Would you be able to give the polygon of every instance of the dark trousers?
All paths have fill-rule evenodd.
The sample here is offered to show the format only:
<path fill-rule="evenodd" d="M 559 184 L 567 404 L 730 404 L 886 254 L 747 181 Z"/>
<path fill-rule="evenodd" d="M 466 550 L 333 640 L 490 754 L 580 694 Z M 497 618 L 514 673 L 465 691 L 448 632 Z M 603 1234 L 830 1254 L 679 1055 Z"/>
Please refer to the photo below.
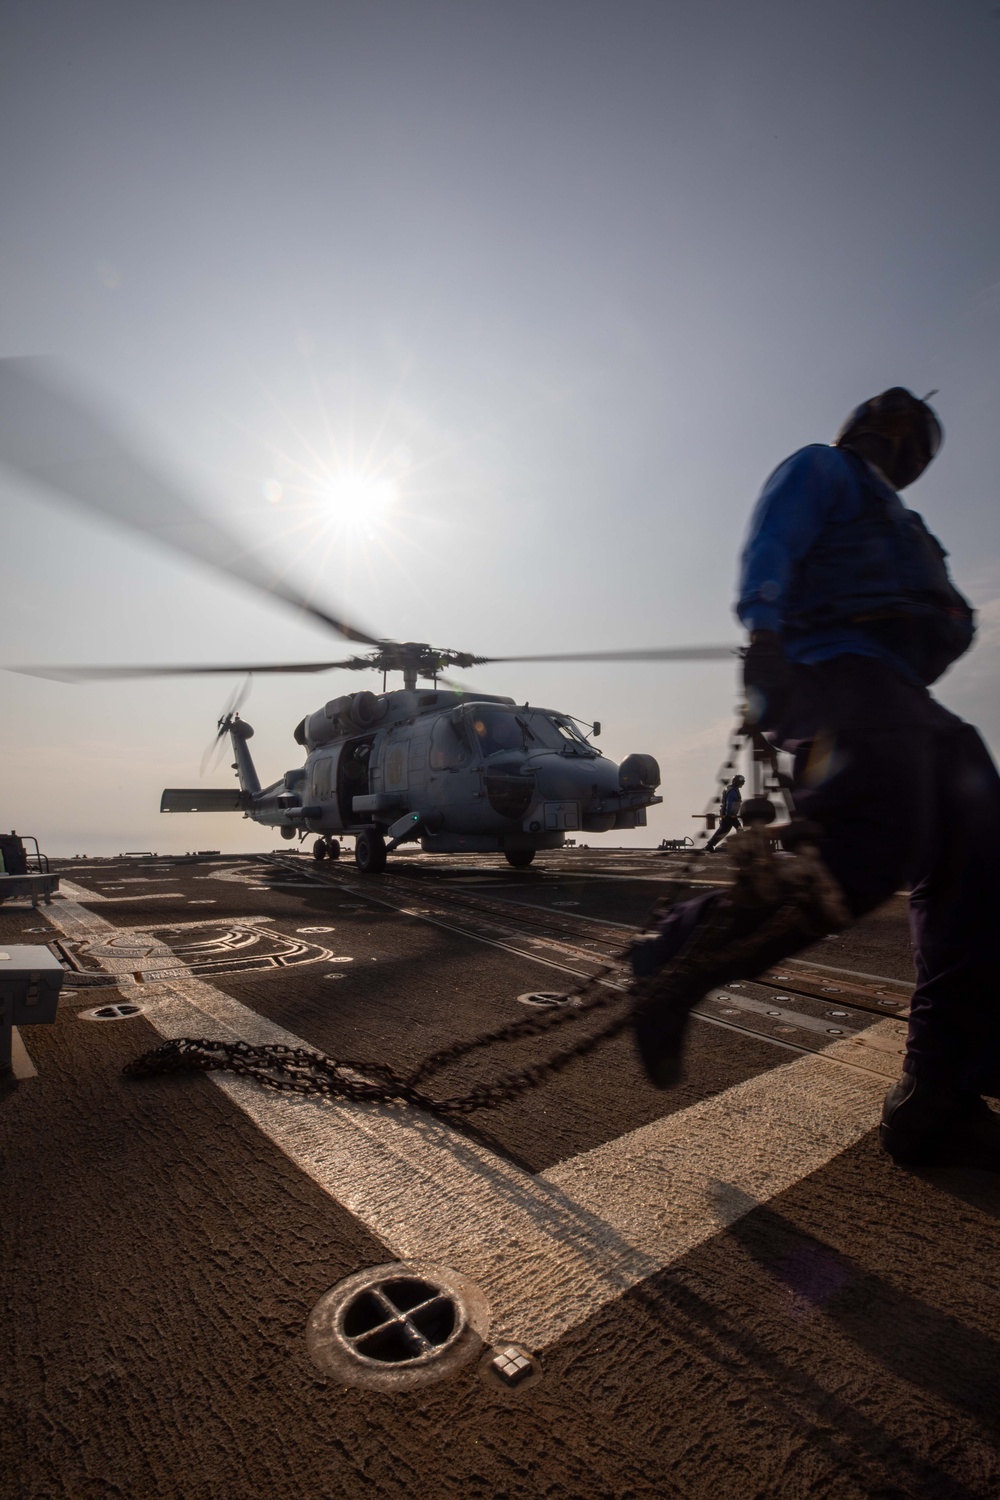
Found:
<path fill-rule="evenodd" d="M 730 833 L 741 826 L 739 819 L 730 817 L 722 817 L 716 830 L 712 837 L 705 846 L 705 852 L 709 852 L 715 849 L 720 842 Z"/>
<path fill-rule="evenodd" d="M 794 757 L 795 812 L 821 826 L 821 856 L 843 889 L 854 917 L 868 913 L 905 885 L 910 888 L 910 923 L 916 973 L 904 1070 L 921 1078 L 1000 1097 L 1000 775 L 977 732 L 935 701 L 926 690 L 909 685 L 889 669 L 867 658 L 844 656 L 826 663 L 793 668 L 793 686 L 780 723 L 767 736 Z M 679 909 L 673 931 L 691 930 Z"/>

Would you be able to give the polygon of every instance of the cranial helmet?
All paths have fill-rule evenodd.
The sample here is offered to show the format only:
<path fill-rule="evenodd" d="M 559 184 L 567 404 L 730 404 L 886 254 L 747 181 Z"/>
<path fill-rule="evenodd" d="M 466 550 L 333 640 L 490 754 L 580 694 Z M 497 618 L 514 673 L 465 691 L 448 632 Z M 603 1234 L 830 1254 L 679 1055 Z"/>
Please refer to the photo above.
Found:
<path fill-rule="evenodd" d="M 876 461 L 894 488 L 901 490 L 918 478 L 937 453 L 943 440 L 943 431 L 938 417 L 927 403 L 902 387 L 893 387 L 863 403 L 852 412 L 837 435 L 834 446 L 852 448 L 856 439 L 867 436 L 879 440 L 880 456 Z"/>
<path fill-rule="evenodd" d="M 741 786 L 745 784 L 745 778 L 742 774 L 738 774 L 733 777 L 733 784 L 739 785 Z"/>

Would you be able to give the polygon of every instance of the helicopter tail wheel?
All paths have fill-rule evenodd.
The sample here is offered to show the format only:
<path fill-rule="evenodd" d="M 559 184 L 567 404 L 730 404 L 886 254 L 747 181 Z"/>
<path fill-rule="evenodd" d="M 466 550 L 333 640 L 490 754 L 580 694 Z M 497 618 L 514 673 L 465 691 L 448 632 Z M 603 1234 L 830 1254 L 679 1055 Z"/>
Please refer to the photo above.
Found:
<path fill-rule="evenodd" d="M 327 857 L 332 860 L 339 859 L 341 852 L 341 846 L 339 840 L 335 839 L 330 839 L 326 841 Z"/>
<path fill-rule="evenodd" d="M 386 843 L 382 835 L 375 831 L 364 830 L 356 836 L 355 858 L 358 869 L 363 873 L 379 873 L 385 868 L 387 861 Z"/>
<path fill-rule="evenodd" d="M 536 849 L 530 848 L 528 849 L 514 849 L 505 851 L 505 858 L 510 865 L 515 868 L 526 868 L 534 860 Z"/>
<path fill-rule="evenodd" d="M 314 843 L 312 853 L 315 860 L 320 861 L 327 857 L 327 844 L 325 840 L 321 838 Z"/>

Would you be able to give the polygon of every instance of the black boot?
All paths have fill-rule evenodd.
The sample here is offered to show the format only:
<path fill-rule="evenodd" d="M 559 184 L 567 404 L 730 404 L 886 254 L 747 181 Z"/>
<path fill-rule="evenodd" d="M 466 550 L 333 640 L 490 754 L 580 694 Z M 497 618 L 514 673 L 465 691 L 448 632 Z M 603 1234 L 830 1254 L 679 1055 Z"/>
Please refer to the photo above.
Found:
<path fill-rule="evenodd" d="M 776 863 L 764 828 L 747 828 L 730 839 L 738 876 L 729 892 L 715 892 L 673 908 L 661 924 L 660 937 L 635 945 L 631 956 L 636 983 L 633 1029 L 640 1057 L 649 1081 L 662 1090 L 675 1085 L 682 1075 L 682 1052 L 689 1015 L 695 1004 L 710 990 L 737 977 L 750 979 L 830 932 L 840 930 L 849 918 L 840 892 L 821 862 L 811 841 L 798 844 L 796 859 Z"/>
<path fill-rule="evenodd" d="M 1000 1172 L 1000 1118 L 977 1093 L 958 1090 L 905 1074 L 886 1094 L 879 1131 L 880 1143 L 898 1165 L 920 1167 L 970 1167 Z"/>
<path fill-rule="evenodd" d="M 736 978 L 752 978 L 821 937 L 829 929 L 816 923 L 811 917 L 788 904 L 762 919 L 758 913 L 733 912 L 721 902 L 675 961 L 649 979 L 639 981 L 632 1018 L 633 1030 L 638 1052 L 649 1081 L 658 1089 L 667 1089 L 681 1081 L 683 1048 L 691 1010 L 709 991 Z"/>

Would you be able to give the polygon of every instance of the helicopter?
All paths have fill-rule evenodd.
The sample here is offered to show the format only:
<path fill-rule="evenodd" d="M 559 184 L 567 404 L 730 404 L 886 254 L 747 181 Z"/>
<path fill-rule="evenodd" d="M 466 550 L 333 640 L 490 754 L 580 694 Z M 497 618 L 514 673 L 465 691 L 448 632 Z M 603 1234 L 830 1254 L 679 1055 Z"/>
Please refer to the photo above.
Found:
<path fill-rule="evenodd" d="M 231 743 L 237 788 L 165 789 L 159 809 L 164 813 L 237 811 L 291 840 L 312 837 L 314 858 L 339 857 L 341 835 L 354 836 L 356 864 L 364 873 L 378 873 L 399 845 L 418 840 L 425 853 L 501 852 L 514 869 L 529 866 L 537 851 L 563 846 L 568 832 L 601 832 L 645 826 L 647 808 L 659 802 L 660 769 L 652 754 L 629 754 L 618 766 L 594 746 L 601 727 L 557 711 L 466 688 L 442 676 L 446 669 L 521 662 L 711 661 L 734 658 L 732 646 L 701 646 L 491 657 L 379 637 L 348 618 L 321 607 L 241 545 L 139 454 L 112 419 L 99 412 L 48 361 L 0 359 L 0 463 L 185 555 L 289 605 L 346 639 L 374 649 L 339 661 L 86 667 L 13 667 L 7 669 L 65 682 L 203 675 L 305 674 L 337 670 L 381 672 L 384 691 L 341 694 L 303 718 L 292 733 L 306 760 L 263 788 L 247 743 L 254 733 L 233 701 L 218 720 L 215 744 Z M 386 691 L 388 673 L 402 673 L 403 688 Z"/>
<path fill-rule="evenodd" d="M 162 795 L 162 812 L 240 810 L 256 822 L 277 827 L 286 840 L 316 835 L 312 852 L 316 859 L 340 856 L 340 834 L 354 835 L 356 864 L 365 874 L 384 870 L 388 854 L 405 842 L 418 840 L 424 853 L 502 852 L 511 867 L 526 868 L 538 850 L 560 847 L 570 831 L 602 832 L 645 825 L 647 807 L 658 802 L 659 767 L 652 755 L 632 754 L 619 765 L 600 754 L 569 715 L 494 695 L 413 686 L 377 695 L 367 689 L 333 699 L 297 724 L 292 736 L 307 752 L 306 762 L 263 790 L 247 744 L 254 729 L 234 711 L 219 720 L 219 734 L 230 737 L 239 791 L 167 789 Z M 410 645 L 411 661 L 428 649 Z M 375 652 L 373 665 L 385 659 Z"/>

